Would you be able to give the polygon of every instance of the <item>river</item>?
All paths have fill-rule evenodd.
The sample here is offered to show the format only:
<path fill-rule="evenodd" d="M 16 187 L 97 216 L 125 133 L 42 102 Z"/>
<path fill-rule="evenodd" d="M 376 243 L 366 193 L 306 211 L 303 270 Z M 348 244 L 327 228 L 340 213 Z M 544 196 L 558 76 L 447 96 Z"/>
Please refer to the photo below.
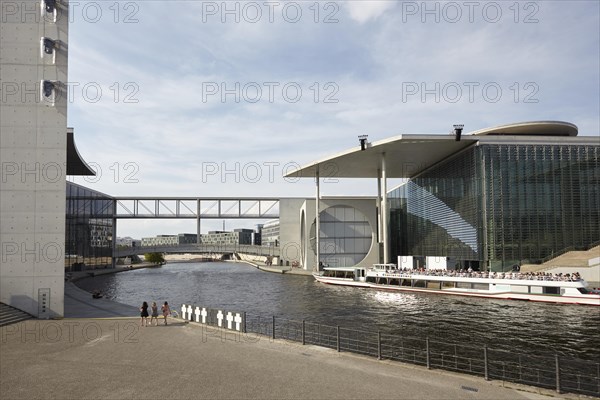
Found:
<path fill-rule="evenodd" d="M 451 343 L 481 345 L 524 352 L 559 354 L 594 361 L 600 360 L 600 311 L 598 307 L 471 298 L 445 295 L 392 292 L 328 285 L 316 282 L 312 277 L 262 272 L 246 264 L 215 262 L 211 263 L 170 263 L 158 268 L 142 269 L 84 279 L 77 282 L 78 286 L 89 291 L 96 289 L 101 290 L 107 298 L 138 307 L 143 301 L 169 302 L 173 309 L 179 309 L 182 303 L 246 312 L 250 315 L 304 320 L 330 325 L 418 337 L 426 336 Z"/>

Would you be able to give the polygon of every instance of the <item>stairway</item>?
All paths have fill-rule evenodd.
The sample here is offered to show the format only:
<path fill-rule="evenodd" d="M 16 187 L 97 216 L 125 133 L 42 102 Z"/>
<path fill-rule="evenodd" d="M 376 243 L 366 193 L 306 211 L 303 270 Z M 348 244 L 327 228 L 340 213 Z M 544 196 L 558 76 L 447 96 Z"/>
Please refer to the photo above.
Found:
<path fill-rule="evenodd" d="M 586 251 L 570 251 L 560 255 L 542 264 L 525 264 L 521 265 L 521 272 L 530 272 L 547 271 L 555 268 L 562 267 L 582 269 L 592 268 L 596 264 L 597 260 L 600 256 L 600 246 L 596 246 Z"/>
<path fill-rule="evenodd" d="M 33 318 L 30 314 L 12 307 L 3 303 L 0 303 L 0 327 L 16 323 Z"/>
<path fill-rule="evenodd" d="M 548 266 L 562 266 L 583 267 L 587 267 L 591 266 L 590 261 L 596 258 L 600 257 L 600 246 L 596 246 L 586 251 L 570 251 L 544 263 L 543 265 Z"/>

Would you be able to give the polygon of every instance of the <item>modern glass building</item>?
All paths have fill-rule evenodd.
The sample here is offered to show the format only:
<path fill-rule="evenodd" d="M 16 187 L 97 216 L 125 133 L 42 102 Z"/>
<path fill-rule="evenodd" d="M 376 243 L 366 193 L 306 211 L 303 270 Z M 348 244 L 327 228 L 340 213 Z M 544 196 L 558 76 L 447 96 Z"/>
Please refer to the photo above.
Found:
<path fill-rule="evenodd" d="M 586 248 L 600 239 L 600 146 L 589 144 L 488 144 L 482 143 L 477 146 L 471 147 L 443 161 L 389 193 L 391 245 L 392 256 L 405 255 L 446 256 L 457 260 L 461 266 L 504 271 L 522 263 L 534 263 L 569 248 Z"/>
<path fill-rule="evenodd" d="M 462 126 L 450 135 L 406 134 L 372 143 L 361 138 L 359 146 L 311 163 L 287 174 L 287 177 L 315 177 L 319 194 L 319 174 L 335 166 L 336 178 L 373 178 L 378 180 L 377 209 L 377 242 L 381 250 L 379 257 L 380 262 L 397 262 L 399 256 L 412 256 L 418 261 L 424 261 L 426 257 L 448 257 L 457 267 L 499 271 L 508 270 L 525 263 L 539 263 L 567 251 L 588 249 L 600 243 L 600 137 L 596 136 L 578 137 L 578 127 L 570 123 L 558 121 L 539 121 L 511 124 L 485 129 L 462 136 Z M 390 191 L 386 190 L 388 178 L 405 178 L 405 183 Z M 326 221 L 321 221 L 320 238 L 326 240 Z"/>
<path fill-rule="evenodd" d="M 112 259 L 113 243 L 115 236 L 115 229 L 113 221 L 114 207 L 114 199 L 107 195 L 67 181 L 66 205 L 65 267 L 66 271 L 76 271 L 100 268 L 110 268 L 114 265 Z"/>

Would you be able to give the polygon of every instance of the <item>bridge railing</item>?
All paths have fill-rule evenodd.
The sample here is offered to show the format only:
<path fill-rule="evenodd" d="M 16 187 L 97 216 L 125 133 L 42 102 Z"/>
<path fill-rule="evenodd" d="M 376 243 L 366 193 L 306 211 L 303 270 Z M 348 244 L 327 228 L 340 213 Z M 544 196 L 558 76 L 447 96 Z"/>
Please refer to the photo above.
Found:
<path fill-rule="evenodd" d="M 123 219 L 239 219 L 270 219 L 279 218 L 279 198 L 206 198 L 184 197 L 118 197 L 113 199 L 114 218 Z"/>
<path fill-rule="evenodd" d="M 249 254 L 263 256 L 280 256 L 280 248 L 273 246 L 243 245 L 237 245 L 233 244 L 229 245 L 195 244 L 187 244 L 176 246 L 146 246 L 119 248 L 115 250 L 114 257 L 125 257 L 131 255 L 138 255 L 148 253 L 200 253 L 209 254 L 238 253 Z"/>

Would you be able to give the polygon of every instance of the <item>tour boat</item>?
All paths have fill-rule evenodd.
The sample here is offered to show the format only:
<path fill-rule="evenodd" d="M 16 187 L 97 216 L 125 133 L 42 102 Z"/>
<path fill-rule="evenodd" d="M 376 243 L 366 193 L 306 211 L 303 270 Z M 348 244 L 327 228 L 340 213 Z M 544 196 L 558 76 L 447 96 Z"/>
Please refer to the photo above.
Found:
<path fill-rule="evenodd" d="M 413 292 L 421 292 L 491 298 L 574 304 L 580 304 L 600 306 L 600 291 L 587 289 L 587 283 L 576 275 L 553 275 L 545 273 L 526 273 L 512 272 L 502 273 L 470 271 L 424 270 L 398 270 L 395 264 L 375 264 L 372 268 L 358 267 L 325 267 L 321 272 L 312 274 L 317 281 L 328 284 L 362 287 L 367 288 Z"/>

